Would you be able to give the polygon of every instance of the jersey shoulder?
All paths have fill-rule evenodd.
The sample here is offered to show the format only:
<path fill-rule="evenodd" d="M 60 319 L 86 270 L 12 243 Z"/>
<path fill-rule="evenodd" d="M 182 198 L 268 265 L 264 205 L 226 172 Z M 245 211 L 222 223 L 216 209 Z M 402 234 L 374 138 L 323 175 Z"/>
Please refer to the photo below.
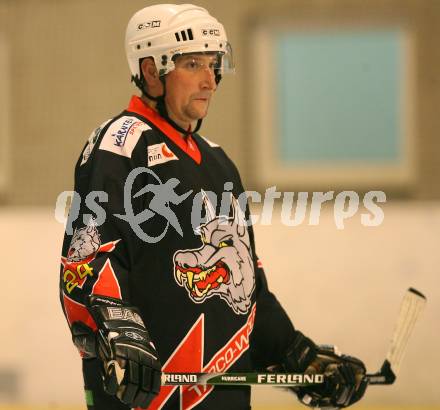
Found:
<path fill-rule="evenodd" d="M 109 152 L 121 157 L 131 158 L 134 151 L 140 140 L 143 133 L 152 129 L 151 125 L 143 119 L 131 113 L 125 111 L 119 115 L 105 121 L 95 129 L 91 133 L 84 148 L 80 158 L 79 166 L 86 164 L 94 152 L 101 151 Z"/>
<path fill-rule="evenodd" d="M 126 157 L 131 158 L 133 152 L 141 137 L 144 132 L 152 129 L 150 125 L 142 119 L 130 113 L 123 113 L 122 115 L 112 120 L 103 133 L 98 149 L 114 153 L 114 154 Z"/>
<path fill-rule="evenodd" d="M 86 144 L 83 150 L 80 158 L 79 165 L 81 166 L 87 163 L 99 138 L 102 133 L 102 132 L 113 119 L 109 119 L 105 121 L 92 131 L 90 135 L 87 140 Z"/>

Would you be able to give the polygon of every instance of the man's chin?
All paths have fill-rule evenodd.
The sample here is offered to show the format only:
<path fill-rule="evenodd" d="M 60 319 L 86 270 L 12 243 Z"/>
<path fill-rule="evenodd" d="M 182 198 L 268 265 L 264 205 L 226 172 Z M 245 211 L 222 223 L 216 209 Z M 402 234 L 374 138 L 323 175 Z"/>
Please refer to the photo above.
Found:
<path fill-rule="evenodd" d="M 206 117 L 208 113 L 208 109 L 204 109 L 206 110 L 199 110 L 191 112 L 191 116 L 192 121 L 197 121 L 202 119 Z"/>
<path fill-rule="evenodd" d="M 207 115 L 209 107 L 209 101 L 197 100 L 196 99 L 193 103 L 191 111 L 192 111 L 191 114 L 193 114 L 194 118 L 202 119 L 203 118 Z"/>

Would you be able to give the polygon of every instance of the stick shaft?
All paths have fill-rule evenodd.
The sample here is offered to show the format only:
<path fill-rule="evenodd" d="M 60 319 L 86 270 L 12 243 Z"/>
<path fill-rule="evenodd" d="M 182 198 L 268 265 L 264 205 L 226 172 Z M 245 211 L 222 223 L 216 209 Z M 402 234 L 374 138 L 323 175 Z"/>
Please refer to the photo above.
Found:
<path fill-rule="evenodd" d="M 324 376 L 321 374 L 314 374 L 280 373 L 262 373 L 254 372 L 252 373 L 163 373 L 162 378 L 162 385 L 262 385 L 299 387 L 320 384 L 324 382 Z"/>

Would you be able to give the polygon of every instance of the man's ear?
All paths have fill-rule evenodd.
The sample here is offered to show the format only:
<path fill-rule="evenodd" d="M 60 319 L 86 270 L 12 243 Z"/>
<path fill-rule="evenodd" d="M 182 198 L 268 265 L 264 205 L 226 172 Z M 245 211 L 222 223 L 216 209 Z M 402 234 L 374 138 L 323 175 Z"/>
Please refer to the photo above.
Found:
<path fill-rule="evenodd" d="M 154 62 L 153 58 L 149 57 L 144 59 L 141 63 L 141 68 L 144 79 L 146 84 L 150 90 L 154 90 L 161 85 L 158 72 Z"/>

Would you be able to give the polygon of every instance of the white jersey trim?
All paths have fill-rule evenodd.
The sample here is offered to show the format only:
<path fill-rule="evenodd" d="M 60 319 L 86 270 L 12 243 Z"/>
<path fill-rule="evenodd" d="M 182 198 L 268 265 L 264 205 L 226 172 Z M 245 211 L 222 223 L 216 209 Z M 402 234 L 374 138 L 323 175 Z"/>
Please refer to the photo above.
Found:
<path fill-rule="evenodd" d="M 201 136 L 201 138 L 205 140 L 208 144 L 209 146 L 214 148 L 219 147 L 221 146 L 209 140 L 205 137 Z"/>

